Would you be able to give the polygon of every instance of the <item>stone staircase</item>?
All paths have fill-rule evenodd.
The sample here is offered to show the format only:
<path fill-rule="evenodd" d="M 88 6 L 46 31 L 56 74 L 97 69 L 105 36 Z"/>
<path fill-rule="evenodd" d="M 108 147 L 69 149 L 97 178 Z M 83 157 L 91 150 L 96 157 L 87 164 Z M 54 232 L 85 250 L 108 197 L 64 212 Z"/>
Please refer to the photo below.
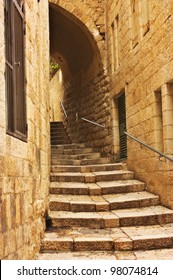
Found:
<path fill-rule="evenodd" d="M 65 129 L 63 122 L 51 122 L 50 125 L 51 144 L 52 145 L 68 144 L 72 143 L 71 142 L 70 138 Z"/>
<path fill-rule="evenodd" d="M 95 153 L 91 148 L 86 148 L 84 144 L 68 144 L 64 145 L 52 145 L 51 164 L 50 209 L 47 221 L 47 227 L 42 244 L 41 251 L 43 254 L 47 252 L 51 253 L 72 251 L 73 252 L 96 251 L 119 251 L 148 250 L 160 248 L 169 248 L 173 247 L 173 211 L 161 205 L 159 196 L 146 191 L 145 185 L 143 182 L 136 180 L 133 172 L 127 170 L 126 164 L 122 163 L 111 163 L 110 158 L 103 158 L 99 153 Z"/>

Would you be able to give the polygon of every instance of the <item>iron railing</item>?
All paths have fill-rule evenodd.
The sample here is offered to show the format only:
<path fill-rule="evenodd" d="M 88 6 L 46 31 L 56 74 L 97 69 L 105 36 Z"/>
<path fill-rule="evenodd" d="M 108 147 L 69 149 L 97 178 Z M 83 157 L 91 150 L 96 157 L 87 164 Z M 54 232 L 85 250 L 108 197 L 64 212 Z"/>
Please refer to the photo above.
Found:
<path fill-rule="evenodd" d="M 95 122 L 89 120 L 85 118 L 80 118 L 84 121 L 90 123 L 96 126 L 98 126 L 104 128 L 105 128 L 105 125 L 102 125 Z"/>
<path fill-rule="evenodd" d="M 170 161 L 173 162 L 173 158 L 172 158 L 157 150 L 149 145 L 146 144 L 140 140 L 136 138 L 130 134 L 126 132 L 124 132 L 127 136 L 139 143 L 144 146 L 156 153 L 160 155 L 160 156 L 165 158 Z"/>

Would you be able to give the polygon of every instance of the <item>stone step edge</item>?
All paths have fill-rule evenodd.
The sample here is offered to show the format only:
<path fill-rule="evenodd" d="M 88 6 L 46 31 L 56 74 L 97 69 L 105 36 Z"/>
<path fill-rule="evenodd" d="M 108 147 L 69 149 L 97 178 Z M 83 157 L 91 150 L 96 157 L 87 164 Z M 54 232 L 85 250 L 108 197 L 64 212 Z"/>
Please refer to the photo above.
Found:
<path fill-rule="evenodd" d="M 119 163 L 114 164 L 116 163 L 112 163 L 108 164 L 92 165 L 81 165 L 83 166 L 75 165 L 64 165 L 58 164 L 60 165 L 52 164 L 51 167 L 51 171 L 52 173 L 57 172 L 64 172 L 64 173 L 69 171 L 70 172 L 79 173 L 77 172 L 86 173 L 90 173 L 100 171 L 108 171 L 123 170 L 127 170 L 127 166 L 125 164 Z"/>
<path fill-rule="evenodd" d="M 92 238 L 86 237 L 87 238 L 82 237 L 82 238 L 78 237 L 74 238 L 69 237 L 61 238 L 55 238 L 52 240 L 48 238 L 45 238 L 42 243 L 41 251 L 43 252 L 54 251 L 52 252 L 59 251 L 98 251 L 102 250 L 107 251 L 122 251 L 143 250 L 169 248 L 173 248 L 173 236 L 160 236 L 156 236 L 148 237 L 140 239 L 140 236 L 138 239 L 134 240 L 128 237 L 114 239 L 110 237 L 96 237 Z"/>
<path fill-rule="evenodd" d="M 60 185 L 58 186 L 58 184 L 63 184 L 63 182 L 51 182 L 50 184 L 49 193 L 52 194 L 69 194 L 73 195 L 74 193 L 77 195 L 100 195 L 113 194 L 126 193 L 139 191 L 143 191 L 147 188 L 146 187 L 145 183 L 138 181 L 131 180 L 130 179 L 128 183 L 125 182 L 121 184 L 117 185 L 115 184 L 122 181 L 120 180 L 116 180 L 114 187 L 113 185 L 107 186 L 101 186 L 97 184 L 98 182 L 95 183 L 90 185 L 90 183 L 81 183 L 84 184 L 84 187 L 78 186 L 76 185 L 72 187 L 68 187 L 68 184 L 72 183 L 67 181 L 65 186 Z M 106 182 L 100 182 L 103 183 L 108 183 Z"/>
<path fill-rule="evenodd" d="M 76 182 L 95 183 L 101 181 L 108 181 L 119 180 L 134 179 L 134 172 L 124 170 L 117 170 L 117 173 L 111 173 L 112 172 L 110 171 L 106 171 L 110 173 L 107 173 L 103 171 L 104 174 L 97 174 L 90 172 L 92 173 L 84 173 L 78 174 L 70 172 L 68 173 L 61 173 L 51 172 L 50 178 L 51 182 Z"/>
<path fill-rule="evenodd" d="M 101 157 L 100 158 L 94 159 L 63 159 L 51 158 L 51 165 L 53 165 L 57 164 L 57 161 L 59 165 L 69 165 L 69 164 L 73 166 L 74 165 L 80 166 L 81 164 L 81 166 L 88 165 L 98 165 L 98 163 L 100 164 L 104 164 L 111 163 L 111 157 L 110 159 Z"/>
<path fill-rule="evenodd" d="M 148 193 L 148 197 L 146 198 L 135 198 L 131 197 L 131 199 L 126 199 L 125 197 L 123 201 L 115 201 L 109 202 L 103 195 L 103 199 L 102 201 L 98 201 L 94 200 L 95 199 L 91 197 L 91 201 L 84 200 L 86 199 L 79 201 L 64 201 L 60 197 L 58 201 L 56 195 L 52 195 L 49 202 L 49 206 L 50 210 L 55 211 L 61 211 L 82 212 L 94 212 L 109 211 L 119 209 L 138 208 L 158 205 L 160 203 L 159 196 L 155 195 L 154 197 L 152 194 Z M 64 197 L 67 195 L 63 195 Z M 131 194 L 130 192 L 129 195 Z"/>
<path fill-rule="evenodd" d="M 70 226 L 73 227 L 73 226 L 95 228 L 112 228 L 132 226 L 146 226 L 157 225 L 168 224 L 173 223 L 173 213 L 158 213 L 154 214 L 136 215 L 120 217 L 121 216 L 116 215 L 116 210 L 112 210 L 115 212 L 100 212 L 94 213 L 96 212 L 87 212 L 85 217 L 80 215 L 85 213 L 81 212 L 77 212 L 75 216 L 71 217 L 69 211 L 68 215 L 63 216 L 64 214 L 62 213 L 66 213 L 68 212 L 62 211 L 51 211 L 49 212 L 49 216 L 47 218 L 47 227 L 53 227 L 53 228 Z M 56 217 L 52 214 L 50 213 L 61 213 L 61 217 Z M 89 213 L 93 218 L 89 218 L 88 215 Z M 94 214 L 98 214 L 95 217 L 94 216 Z M 108 215 L 106 214 L 109 213 Z"/>
<path fill-rule="evenodd" d="M 64 149 L 68 149 L 66 150 L 70 149 L 73 149 L 73 147 L 82 148 L 86 148 L 86 147 L 85 143 L 72 143 L 70 144 L 65 144 L 55 145 L 51 145 L 51 149 L 55 149 L 57 150 L 61 149 L 59 150 Z"/>

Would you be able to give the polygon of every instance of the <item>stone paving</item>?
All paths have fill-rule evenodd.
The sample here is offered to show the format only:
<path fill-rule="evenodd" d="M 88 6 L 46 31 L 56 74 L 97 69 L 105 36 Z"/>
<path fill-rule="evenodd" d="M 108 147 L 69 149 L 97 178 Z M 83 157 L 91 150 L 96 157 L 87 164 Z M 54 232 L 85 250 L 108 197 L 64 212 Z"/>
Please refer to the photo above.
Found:
<path fill-rule="evenodd" d="M 166 249 L 148 250 L 138 251 L 114 252 L 100 252 L 102 251 L 96 252 L 70 252 L 52 253 L 47 253 L 41 254 L 38 256 L 38 260 L 104 260 L 102 259 L 109 260 L 173 260 L 173 250 L 171 247 L 170 249 Z"/>

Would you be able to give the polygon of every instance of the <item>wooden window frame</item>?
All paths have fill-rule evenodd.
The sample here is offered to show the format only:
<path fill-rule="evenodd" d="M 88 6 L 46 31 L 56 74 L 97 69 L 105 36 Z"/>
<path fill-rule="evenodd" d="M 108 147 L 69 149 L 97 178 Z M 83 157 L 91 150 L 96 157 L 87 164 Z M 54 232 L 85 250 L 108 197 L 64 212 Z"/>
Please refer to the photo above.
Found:
<path fill-rule="evenodd" d="M 6 74 L 5 72 L 6 80 L 6 104 L 7 120 L 7 124 L 6 133 L 14 137 L 26 142 L 27 140 L 27 135 L 26 112 L 26 100 L 25 77 L 25 60 L 24 62 L 25 55 L 24 51 L 25 47 L 24 42 L 25 29 L 24 22 L 24 1 L 20 0 L 5 0 L 5 34 L 6 56 Z"/>

